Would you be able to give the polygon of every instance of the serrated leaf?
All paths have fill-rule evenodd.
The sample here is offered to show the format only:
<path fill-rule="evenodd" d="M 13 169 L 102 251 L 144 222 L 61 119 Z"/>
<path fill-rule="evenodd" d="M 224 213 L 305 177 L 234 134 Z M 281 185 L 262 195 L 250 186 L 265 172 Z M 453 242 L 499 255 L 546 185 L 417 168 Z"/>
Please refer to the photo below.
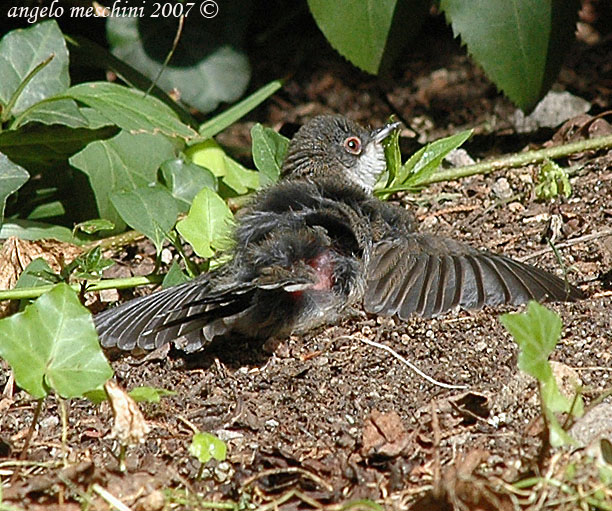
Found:
<path fill-rule="evenodd" d="M 181 211 L 186 211 L 199 191 L 204 188 L 208 188 L 217 191 L 217 181 L 214 174 L 208 169 L 192 163 L 186 162 L 180 158 L 165 161 L 161 166 L 161 171 L 164 182 L 174 197 L 180 200 L 183 205 Z"/>
<path fill-rule="evenodd" d="M 556 0 L 544 2 L 536 0 L 441 0 L 440 5 L 455 33 L 467 46 L 469 53 L 484 70 L 489 78 L 520 108 L 526 111 L 531 110 L 545 94 L 556 78 L 566 52 L 574 39 L 574 34 L 580 2 L 576 0 Z"/>
<path fill-rule="evenodd" d="M 177 90 L 181 101 L 203 112 L 209 112 L 216 109 L 220 102 L 235 102 L 245 91 L 250 78 L 250 66 L 246 55 L 240 48 L 246 28 L 247 13 L 251 2 L 243 0 L 226 0 L 215 19 L 207 19 L 197 13 L 192 15 L 184 25 L 179 42 L 174 51 L 170 65 L 166 66 L 156 84 L 166 91 Z M 151 78 L 157 78 L 167 53 L 173 46 L 177 23 L 176 17 L 154 18 L 146 17 L 110 17 L 107 21 L 107 35 L 113 54 Z"/>
<path fill-rule="evenodd" d="M 30 177 L 29 173 L 22 167 L 14 163 L 4 154 L 0 154 L 0 225 L 2 225 L 4 218 L 4 210 L 6 205 L 6 201 L 9 196 L 17 191 Z"/>
<path fill-rule="evenodd" d="M 127 191 L 122 190 L 114 192 L 110 195 L 111 202 L 123 220 L 131 227 L 147 236 L 154 244 L 158 253 L 161 251 L 168 232 L 172 229 L 180 211 L 178 200 L 173 197 L 168 190 L 158 184 L 153 186 L 143 186 Z"/>
<path fill-rule="evenodd" d="M 127 131 L 134 133 L 147 133 L 152 134 L 161 133 L 170 137 L 178 137 L 188 140 L 198 136 L 194 130 L 181 122 L 174 111 L 160 100 L 151 96 L 147 96 L 142 92 L 109 82 L 87 82 L 70 88 L 63 94 L 96 110 L 100 115 Z"/>
<path fill-rule="evenodd" d="M 137 387 L 129 391 L 128 394 L 137 402 L 144 402 L 159 403 L 162 397 L 171 396 L 176 395 L 177 392 L 161 388 L 157 388 L 146 386 L 140 386 L 142 387 Z"/>
<path fill-rule="evenodd" d="M 122 132 L 108 140 L 93 142 L 69 159 L 70 163 L 88 175 L 95 197 L 100 216 L 112 221 L 120 231 L 125 224 L 111 203 L 110 196 L 116 191 L 130 191 L 156 182 L 157 170 L 163 162 L 175 156 L 175 150 L 173 145 L 166 137 L 159 135 L 140 134 L 134 135 L 126 132 Z"/>
<path fill-rule="evenodd" d="M 388 35 L 392 25 L 393 15 L 398 0 L 350 0 L 341 2 L 329 0 L 308 0 L 308 6 L 319 28 L 333 47 L 356 66 L 372 74 L 377 74 L 381 63 Z"/>
<path fill-rule="evenodd" d="M 50 63 L 33 77 L 19 96 L 12 110 L 13 114 L 22 112 L 32 105 L 42 100 L 63 92 L 69 87 L 70 81 L 68 71 L 68 53 L 64 38 L 55 20 L 48 20 L 34 25 L 26 29 L 13 30 L 3 37 L 0 43 L 0 102 L 6 105 L 22 82 L 33 69 L 52 55 L 54 56 Z"/>
<path fill-rule="evenodd" d="M 30 122 L 38 122 L 48 125 L 54 125 L 59 124 L 68 126 L 74 128 L 90 127 L 87 119 L 81 112 L 75 101 L 68 99 L 61 99 L 61 100 L 41 102 L 30 108 L 26 114 L 20 118 L 18 126 L 11 126 L 14 128 L 25 125 Z"/>
<path fill-rule="evenodd" d="M 272 129 L 257 123 L 251 129 L 253 160 L 260 173 L 260 185 L 264 187 L 277 182 L 280 176 L 283 162 L 289 146 L 289 140 Z"/>
<path fill-rule="evenodd" d="M 32 172 L 51 169 L 55 169 L 59 164 L 64 164 L 69 157 L 82 149 L 89 143 L 95 140 L 104 139 L 117 133 L 117 128 L 113 126 L 94 130 L 82 128 L 72 128 L 60 125 L 50 126 L 32 123 L 17 130 L 5 131 L 0 133 L 0 151 L 4 153 L 14 162 L 28 169 Z"/>
<path fill-rule="evenodd" d="M 422 0 L 345 0 L 340 2 L 336 0 L 308 0 L 308 6 L 319 28 L 333 47 L 356 66 L 372 74 L 376 74 L 390 63 L 410 38 L 414 37 L 427 13 L 430 2 Z"/>
<path fill-rule="evenodd" d="M 189 448 L 189 453 L 196 458 L 203 464 L 207 463 L 210 459 L 214 458 L 219 461 L 224 461 L 226 457 L 227 446 L 224 442 L 212 434 L 203 432 L 199 432 L 193 435 L 192 442 Z"/>
<path fill-rule="evenodd" d="M 91 315 L 87 309 L 81 305 L 74 291 L 67 285 L 62 283 L 54 287 L 50 292 L 43 295 L 21 313 L 0 320 L 0 356 L 6 360 L 12 368 L 18 385 L 36 398 L 44 398 L 52 389 L 64 398 L 77 397 L 88 391 L 93 390 L 112 376 L 112 371 L 100 347 Z"/>
<path fill-rule="evenodd" d="M 202 257 L 209 258 L 213 256 L 216 249 L 228 248 L 230 243 L 229 238 L 233 225 L 233 216 L 226 203 L 212 190 L 205 188 L 195 197 L 187 217 L 177 223 L 177 229 L 186 241 L 190 243 L 197 254 Z"/>

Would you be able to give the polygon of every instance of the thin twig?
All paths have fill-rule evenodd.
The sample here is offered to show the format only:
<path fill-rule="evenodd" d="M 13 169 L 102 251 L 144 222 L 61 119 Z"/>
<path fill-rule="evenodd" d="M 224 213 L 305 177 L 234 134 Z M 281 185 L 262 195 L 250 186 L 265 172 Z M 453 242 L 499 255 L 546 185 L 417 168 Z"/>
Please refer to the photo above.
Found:
<path fill-rule="evenodd" d="M 119 511 L 131 511 L 131 508 L 126 505 L 122 502 L 116 497 L 96 483 L 92 484 L 92 490 L 100 496 L 104 500 Z"/>
<path fill-rule="evenodd" d="M 350 339 L 356 339 L 364 343 L 386 351 L 427 381 L 437 386 L 447 389 L 465 389 L 469 387 L 466 385 L 456 385 L 444 383 L 436 380 L 426 374 L 413 364 L 391 348 L 383 344 L 359 337 L 346 336 Z"/>
<path fill-rule="evenodd" d="M 44 401 L 44 397 L 37 400 L 37 404 L 31 424 L 27 434 L 23 449 L 19 457 L 19 461 L 25 460 L 29 447 L 41 413 Z M 16 469 L 12 476 L 11 475 L 10 484 L 14 484 L 15 483 L 20 472 L 21 466 L 17 465 Z"/>
<path fill-rule="evenodd" d="M 606 230 L 599 232 L 586 235 L 571 239 L 561 243 L 556 244 L 555 247 L 559 249 L 565 248 L 591 240 L 609 236 L 612 236 L 612 230 Z M 541 250 L 516 259 L 521 262 L 540 256 L 553 250 L 549 245 L 547 248 Z"/>

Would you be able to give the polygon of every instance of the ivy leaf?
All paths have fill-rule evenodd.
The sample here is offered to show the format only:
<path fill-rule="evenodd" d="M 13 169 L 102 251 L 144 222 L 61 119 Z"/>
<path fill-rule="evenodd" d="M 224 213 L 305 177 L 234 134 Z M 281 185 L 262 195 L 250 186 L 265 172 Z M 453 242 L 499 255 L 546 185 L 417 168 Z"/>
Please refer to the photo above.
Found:
<path fill-rule="evenodd" d="M 64 398 L 81 396 L 86 392 L 96 388 L 112 376 L 112 371 L 100 347 L 91 315 L 87 309 L 81 305 L 75 292 L 66 284 L 61 283 L 39 298 L 22 312 L 0 320 L 0 356 L 6 360 L 13 370 L 17 384 L 35 398 L 44 398 L 52 389 Z"/>

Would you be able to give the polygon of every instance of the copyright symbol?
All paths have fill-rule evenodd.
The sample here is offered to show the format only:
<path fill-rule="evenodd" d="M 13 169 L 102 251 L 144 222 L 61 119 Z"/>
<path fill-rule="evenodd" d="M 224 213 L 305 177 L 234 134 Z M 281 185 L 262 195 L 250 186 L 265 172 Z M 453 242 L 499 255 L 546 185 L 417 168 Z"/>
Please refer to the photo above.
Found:
<path fill-rule="evenodd" d="M 219 11 L 219 7 L 217 3 L 213 0 L 204 0 L 200 5 L 200 9 L 201 15 L 205 18 L 213 18 L 217 15 Z"/>

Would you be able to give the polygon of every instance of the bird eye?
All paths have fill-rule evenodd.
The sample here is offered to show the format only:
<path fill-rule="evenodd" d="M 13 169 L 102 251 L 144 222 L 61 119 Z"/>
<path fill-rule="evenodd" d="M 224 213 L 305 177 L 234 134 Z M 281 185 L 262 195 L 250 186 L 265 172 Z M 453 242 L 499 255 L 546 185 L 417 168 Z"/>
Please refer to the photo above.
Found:
<path fill-rule="evenodd" d="M 360 154 L 362 147 L 361 141 L 357 136 L 352 136 L 347 138 L 344 142 L 344 146 L 347 151 L 348 152 L 356 155 Z"/>

